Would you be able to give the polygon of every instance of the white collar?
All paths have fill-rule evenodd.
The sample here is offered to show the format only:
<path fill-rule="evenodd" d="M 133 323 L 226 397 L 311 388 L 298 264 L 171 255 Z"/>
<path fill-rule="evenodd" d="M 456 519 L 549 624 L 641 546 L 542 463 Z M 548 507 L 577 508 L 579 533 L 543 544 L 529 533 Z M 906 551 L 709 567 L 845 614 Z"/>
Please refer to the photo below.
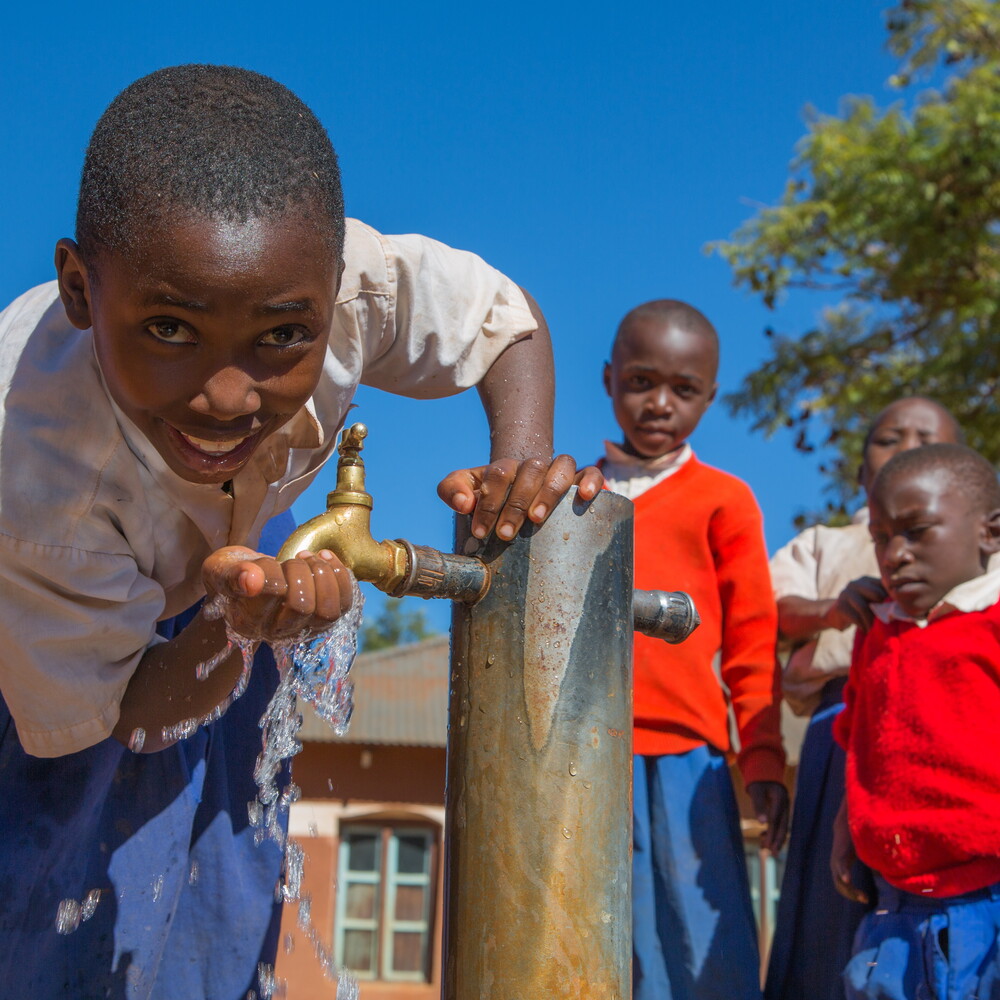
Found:
<path fill-rule="evenodd" d="M 642 458 L 626 452 L 622 446 L 609 441 L 605 441 L 606 462 L 621 474 L 616 478 L 629 478 L 639 476 L 655 477 L 680 467 L 692 457 L 693 452 L 690 444 L 686 442 L 678 451 L 651 458 Z"/>
<path fill-rule="evenodd" d="M 887 624 L 895 620 L 915 623 L 920 627 L 924 627 L 935 619 L 953 611 L 968 612 L 981 611 L 993 606 L 1000 598 L 1000 568 L 990 570 L 958 585 L 946 594 L 930 611 L 925 618 L 919 619 L 911 617 L 894 600 L 872 605 L 872 611 L 882 622 Z"/>

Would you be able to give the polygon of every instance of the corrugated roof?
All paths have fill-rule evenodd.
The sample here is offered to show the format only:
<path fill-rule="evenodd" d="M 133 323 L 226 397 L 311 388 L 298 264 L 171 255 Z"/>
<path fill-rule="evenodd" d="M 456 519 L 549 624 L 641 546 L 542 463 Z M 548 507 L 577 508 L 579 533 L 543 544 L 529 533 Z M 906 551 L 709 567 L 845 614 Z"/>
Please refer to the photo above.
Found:
<path fill-rule="evenodd" d="M 359 655 L 351 670 L 354 686 L 354 710 L 347 735 L 340 737 L 306 705 L 302 704 L 303 722 L 299 737 L 304 741 L 445 747 L 447 734 L 449 675 L 449 636 L 445 634 L 414 643 Z"/>

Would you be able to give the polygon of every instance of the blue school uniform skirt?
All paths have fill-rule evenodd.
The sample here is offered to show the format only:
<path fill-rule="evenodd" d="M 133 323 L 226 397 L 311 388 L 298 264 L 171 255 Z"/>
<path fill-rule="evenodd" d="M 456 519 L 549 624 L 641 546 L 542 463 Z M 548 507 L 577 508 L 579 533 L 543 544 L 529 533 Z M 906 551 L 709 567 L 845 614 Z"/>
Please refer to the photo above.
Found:
<path fill-rule="evenodd" d="M 679 755 L 634 756 L 633 891 L 633 1000 L 760 1000 L 758 945 L 739 818 L 725 756 L 705 745 Z"/>
<path fill-rule="evenodd" d="M 257 796 L 252 767 L 261 748 L 260 719 L 277 685 L 278 675 L 269 648 L 260 647 L 246 691 L 219 720 L 198 730 L 193 736 L 155 754 L 134 754 L 112 738 L 78 753 L 48 760 L 29 756 L 22 750 L 7 707 L 0 699 L 0 999 L 21 1000 L 66 997 L 75 1000 L 244 1000 L 252 989 L 259 995 L 258 963 L 274 964 L 281 911 L 274 897 L 283 853 L 270 839 L 256 846 L 246 807 Z M 269 522 L 260 548 L 273 553 L 295 525 L 288 513 Z M 82 904 L 84 920 L 67 934 L 56 930 L 61 903 L 72 917 L 74 904 Z M 166 638 L 179 632 L 197 609 L 160 624 Z"/>
<path fill-rule="evenodd" d="M 810 721 L 801 750 L 789 844 L 764 994 L 766 1000 L 844 1000 L 842 973 L 851 955 L 854 934 L 869 907 L 848 900 L 837 892 L 830 871 L 834 821 L 844 795 L 845 754 L 833 738 L 833 721 L 843 709 L 843 677 L 827 682 L 820 703 Z M 859 863 L 855 868 L 854 881 L 874 899 L 871 874 Z"/>

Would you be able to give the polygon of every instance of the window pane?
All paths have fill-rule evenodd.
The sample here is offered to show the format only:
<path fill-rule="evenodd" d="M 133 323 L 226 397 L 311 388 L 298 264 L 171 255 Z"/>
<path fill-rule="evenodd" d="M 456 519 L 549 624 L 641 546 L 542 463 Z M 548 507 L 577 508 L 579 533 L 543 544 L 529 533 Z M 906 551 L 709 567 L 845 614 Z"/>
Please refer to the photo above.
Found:
<path fill-rule="evenodd" d="M 395 919 L 399 921 L 423 921 L 425 917 L 424 901 L 425 897 L 425 887 L 417 886 L 397 885 L 396 892 Z"/>
<path fill-rule="evenodd" d="M 348 883 L 345 905 L 345 913 L 348 918 L 357 919 L 370 919 L 374 918 L 377 890 L 377 886 L 373 884 L 359 883 Z"/>
<path fill-rule="evenodd" d="M 424 935 L 420 933 L 396 932 L 393 936 L 393 972 L 403 972 L 418 973 L 423 971 L 425 967 L 424 944 Z"/>
<path fill-rule="evenodd" d="M 349 847 L 348 868 L 352 871 L 378 871 L 379 866 L 377 860 L 378 838 L 376 833 L 352 833 L 349 838 Z"/>
<path fill-rule="evenodd" d="M 373 958 L 374 933 L 370 931 L 348 929 L 344 931 L 344 966 L 351 970 L 359 972 L 372 972 L 374 967 Z"/>
<path fill-rule="evenodd" d="M 398 850 L 397 871 L 404 874 L 423 873 L 427 870 L 428 853 L 428 844 L 426 835 L 418 834 L 397 834 Z"/>

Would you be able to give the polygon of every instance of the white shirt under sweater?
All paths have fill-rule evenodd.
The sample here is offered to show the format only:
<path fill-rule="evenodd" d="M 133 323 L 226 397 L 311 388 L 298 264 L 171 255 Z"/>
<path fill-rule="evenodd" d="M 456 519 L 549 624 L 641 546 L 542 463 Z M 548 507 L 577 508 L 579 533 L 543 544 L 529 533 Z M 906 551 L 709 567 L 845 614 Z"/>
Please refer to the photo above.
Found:
<path fill-rule="evenodd" d="M 475 256 L 415 235 L 385 237 L 356 220 L 348 220 L 344 275 L 337 301 L 329 347 L 319 386 L 304 412 L 261 444 L 252 461 L 235 478 L 232 498 L 215 485 L 190 484 L 171 472 L 149 442 L 110 400 L 95 356 L 91 331 L 78 331 L 67 321 L 54 282 L 28 291 L 0 314 L 0 575 L 0 686 L 25 750 L 37 756 L 57 756 L 83 749 L 109 736 L 118 719 L 120 698 L 142 654 L 155 640 L 155 623 L 187 608 L 203 595 L 199 567 L 210 551 L 227 544 L 256 544 L 263 525 L 274 515 L 288 509 L 328 459 L 358 383 L 421 399 L 445 396 L 476 384 L 506 347 L 537 327 L 517 285 Z"/>

